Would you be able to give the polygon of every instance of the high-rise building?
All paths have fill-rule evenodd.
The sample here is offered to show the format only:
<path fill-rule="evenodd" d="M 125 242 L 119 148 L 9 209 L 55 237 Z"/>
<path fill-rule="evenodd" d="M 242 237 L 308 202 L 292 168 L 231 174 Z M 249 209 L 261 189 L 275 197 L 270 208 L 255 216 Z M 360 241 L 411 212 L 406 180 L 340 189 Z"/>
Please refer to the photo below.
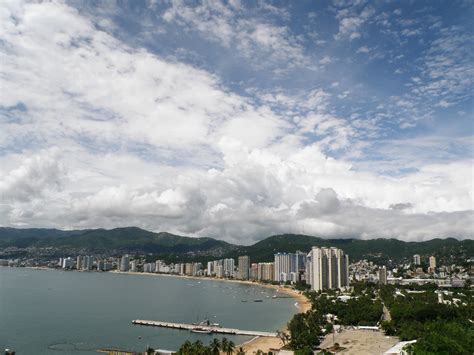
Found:
<path fill-rule="evenodd" d="M 81 270 L 82 268 L 82 256 L 78 255 L 80 256 L 77 256 L 76 261 L 76 270 Z"/>
<path fill-rule="evenodd" d="M 130 263 L 130 271 L 133 272 L 137 272 L 137 262 L 136 260 L 132 260 Z"/>
<path fill-rule="evenodd" d="M 305 272 L 306 264 L 306 254 L 300 251 L 296 251 L 295 256 L 296 254 L 296 268 L 295 272 L 303 273 Z"/>
<path fill-rule="evenodd" d="M 65 269 L 69 269 L 73 268 L 74 264 L 74 260 L 70 257 L 66 258 L 63 258 L 62 261 L 62 268 Z"/>
<path fill-rule="evenodd" d="M 415 254 L 413 257 L 414 263 L 414 265 L 421 265 L 421 259 L 419 254 Z"/>
<path fill-rule="evenodd" d="M 349 285 L 349 271 L 348 273 L 349 259 L 347 254 L 346 256 L 341 249 L 333 248 L 323 248 L 313 247 L 311 251 L 308 255 L 307 268 L 307 277 L 306 281 L 311 285 L 312 289 L 317 291 L 325 289 L 330 289 L 341 288 Z"/>
<path fill-rule="evenodd" d="M 290 273 L 296 269 L 297 263 L 296 261 L 297 259 L 295 254 L 282 253 L 278 253 L 274 255 L 274 280 L 278 282 L 286 282 L 288 279 Z"/>
<path fill-rule="evenodd" d="M 256 263 L 252 263 L 250 268 L 250 272 L 249 277 L 251 280 L 257 280 L 258 278 L 258 264 Z"/>
<path fill-rule="evenodd" d="M 84 256 L 82 260 L 82 268 L 85 270 L 92 270 L 93 263 L 94 261 L 94 257 L 90 256 Z"/>
<path fill-rule="evenodd" d="M 239 256 L 238 261 L 238 279 L 244 280 L 248 280 L 249 278 L 249 273 L 250 261 L 249 256 Z"/>
<path fill-rule="evenodd" d="M 386 285 L 387 283 L 387 271 L 385 266 L 384 266 L 380 268 L 378 273 L 379 279 L 379 283 L 383 285 Z"/>
<path fill-rule="evenodd" d="M 274 263 L 259 263 L 258 266 L 257 276 L 257 280 L 262 281 L 272 281 L 274 278 Z"/>
<path fill-rule="evenodd" d="M 222 260 L 223 269 L 224 277 L 234 277 L 235 265 L 235 260 L 232 258 L 228 258 Z"/>
<path fill-rule="evenodd" d="M 214 276 L 215 274 L 214 263 L 213 261 L 209 261 L 208 263 L 207 261 L 207 265 L 206 272 L 207 276 Z"/>
<path fill-rule="evenodd" d="M 185 263 L 184 274 L 190 276 L 194 275 L 193 274 L 193 263 Z"/>
<path fill-rule="evenodd" d="M 129 271 L 129 256 L 127 255 L 123 255 L 120 262 L 120 271 L 125 272 Z"/>
<path fill-rule="evenodd" d="M 430 272 L 435 272 L 436 268 L 436 258 L 434 256 L 430 256 L 429 261 L 429 266 Z"/>

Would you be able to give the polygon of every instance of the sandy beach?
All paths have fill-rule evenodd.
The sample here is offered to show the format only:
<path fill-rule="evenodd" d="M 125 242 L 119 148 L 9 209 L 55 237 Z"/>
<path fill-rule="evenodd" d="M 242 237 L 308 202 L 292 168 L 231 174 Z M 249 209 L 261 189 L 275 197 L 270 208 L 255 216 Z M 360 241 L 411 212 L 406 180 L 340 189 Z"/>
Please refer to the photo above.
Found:
<path fill-rule="evenodd" d="M 282 341 L 278 338 L 264 337 L 257 337 L 245 343 L 238 346 L 238 349 L 241 345 L 247 354 L 253 354 L 259 350 L 263 351 L 265 353 L 273 349 L 280 349 L 284 345 Z M 304 313 L 311 309 L 311 304 L 309 300 L 302 294 L 295 290 L 289 288 L 281 287 L 274 285 L 267 285 L 281 292 L 287 294 L 291 296 L 297 301 L 300 313 Z M 279 330 L 286 332 L 288 328 L 284 328 Z"/>

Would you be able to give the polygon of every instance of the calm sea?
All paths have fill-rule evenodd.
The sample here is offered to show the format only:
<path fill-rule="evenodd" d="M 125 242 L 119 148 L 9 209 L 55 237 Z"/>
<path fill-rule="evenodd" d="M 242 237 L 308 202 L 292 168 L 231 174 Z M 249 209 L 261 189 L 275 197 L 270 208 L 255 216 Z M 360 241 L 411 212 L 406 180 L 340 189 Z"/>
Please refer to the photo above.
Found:
<path fill-rule="evenodd" d="M 138 326 L 130 324 L 133 319 L 143 319 L 190 323 L 206 317 L 226 327 L 254 330 L 275 331 L 283 326 L 297 310 L 292 298 L 272 298 L 274 290 L 256 286 L 207 280 L 198 280 L 172 277 L 88 272 L 73 272 L 0 267 L 0 351 L 6 348 L 16 350 L 18 354 L 94 354 L 96 349 L 110 347 L 143 352 L 147 345 L 161 349 L 175 350 L 187 339 L 192 341 L 199 339 L 207 344 L 214 336 L 202 334 L 194 334 L 187 331 Z M 231 335 L 226 337 L 238 344 L 251 338 Z M 264 299 L 261 303 L 252 302 L 255 299 Z"/>

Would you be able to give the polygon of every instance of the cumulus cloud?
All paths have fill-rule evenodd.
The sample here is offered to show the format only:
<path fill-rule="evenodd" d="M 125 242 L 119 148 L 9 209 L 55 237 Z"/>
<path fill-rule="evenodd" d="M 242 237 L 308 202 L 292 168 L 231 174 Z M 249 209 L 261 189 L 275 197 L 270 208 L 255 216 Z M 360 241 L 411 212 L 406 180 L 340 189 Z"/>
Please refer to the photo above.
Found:
<path fill-rule="evenodd" d="M 0 201 L 13 203 L 17 201 L 26 202 L 40 197 L 48 190 L 52 190 L 59 189 L 65 176 L 65 172 L 62 165 L 58 161 L 58 149 L 52 149 L 29 157 L 25 157 L 16 167 L 9 171 L 3 173 L 0 169 Z"/>
<path fill-rule="evenodd" d="M 219 145 L 225 165 L 220 169 L 194 169 L 177 173 L 154 170 L 143 163 L 143 169 L 121 176 L 120 183 L 115 180 L 116 168 L 125 169 L 130 160 L 112 163 L 114 169 L 99 166 L 107 161 L 90 156 L 86 174 L 76 163 L 69 162 L 68 170 L 76 171 L 68 180 L 63 191 L 48 190 L 41 198 L 48 203 L 34 204 L 19 200 L 8 204 L 13 207 L 1 222 L 8 225 L 31 224 L 74 228 L 109 227 L 136 225 L 153 230 L 166 230 L 184 234 L 216 237 L 238 243 L 248 243 L 271 234 L 289 232 L 311 234 L 324 237 L 358 237 L 362 238 L 393 237 L 408 240 L 414 240 L 453 236 L 472 239 L 472 197 L 468 181 L 452 171 L 433 166 L 403 178 L 383 178 L 367 173 L 353 171 L 350 164 L 328 158 L 314 145 L 295 151 L 285 159 L 267 149 L 250 149 L 234 138 L 224 138 Z M 84 180 L 85 176 L 93 182 L 96 176 L 103 176 L 94 183 L 78 186 L 77 179 Z M 138 177 L 144 173 L 154 177 L 151 182 L 141 181 Z M 49 169 L 44 169 L 43 175 L 48 176 Z"/>
<path fill-rule="evenodd" d="M 363 146 L 360 140 L 371 133 L 375 124 L 354 112 L 345 117 L 334 110 L 331 99 L 353 95 L 343 80 L 334 81 L 329 91 L 315 85 L 307 90 L 256 89 L 247 96 L 226 86 L 216 74 L 139 48 L 131 47 L 104 30 L 111 25 L 102 26 L 63 3 L 37 3 L 3 2 L 0 21 L 0 37 L 2 45 L 0 112 L 5 119 L 0 120 L 0 225 L 71 228 L 113 227 L 135 225 L 152 230 L 213 237 L 239 243 L 248 243 L 273 233 L 294 232 L 329 237 L 393 237 L 409 240 L 452 236 L 472 239 L 472 161 L 454 159 L 448 164 L 412 160 L 408 153 L 398 160 L 378 161 L 369 168 L 362 162 L 353 163 L 347 156 L 355 157 Z M 234 43 L 246 57 L 258 52 L 257 57 L 300 64 L 307 60 L 299 40 L 284 25 L 238 17 L 241 7 L 237 1 L 225 6 L 219 2 L 188 7 L 179 2 L 174 2 L 161 14 L 168 23 L 197 32 L 230 48 Z M 338 11 L 341 38 L 355 38 L 371 14 L 369 9 L 358 16 L 352 8 Z M 395 146 L 389 142 L 378 148 L 391 157 L 404 152 L 403 147 L 425 150 L 400 141 L 397 152 L 390 151 Z M 406 164 L 411 169 L 402 175 L 379 174 L 381 170 Z M 400 110 L 415 107 L 406 98 L 396 97 L 393 102 Z M 427 65 L 425 74 L 434 76 L 445 66 Z M 319 56 L 325 65 L 333 57 Z"/>

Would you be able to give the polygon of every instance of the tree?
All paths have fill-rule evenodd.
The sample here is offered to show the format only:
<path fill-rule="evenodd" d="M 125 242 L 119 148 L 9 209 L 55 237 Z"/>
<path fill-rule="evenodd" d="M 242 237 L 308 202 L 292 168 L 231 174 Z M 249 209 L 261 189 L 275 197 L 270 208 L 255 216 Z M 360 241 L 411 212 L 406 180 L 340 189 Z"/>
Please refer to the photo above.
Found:
<path fill-rule="evenodd" d="M 188 340 L 186 340 L 181 346 L 178 350 L 177 354 L 178 353 L 180 355 L 189 354 L 191 351 L 193 346 L 191 342 Z"/>
<path fill-rule="evenodd" d="M 221 342 L 216 338 L 215 338 L 210 342 L 209 347 L 211 350 L 212 354 L 216 354 L 218 355 L 221 348 Z"/>
<path fill-rule="evenodd" d="M 227 355 L 232 355 L 234 353 L 235 347 L 235 343 L 233 341 L 229 341 L 227 348 Z"/>
<path fill-rule="evenodd" d="M 224 337 L 221 342 L 221 349 L 222 351 L 227 353 L 228 349 L 229 343 L 228 339 L 225 337 Z"/>
<path fill-rule="evenodd" d="M 237 351 L 236 355 L 245 355 L 246 353 L 243 348 L 244 347 L 239 347 L 238 351 Z"/>

